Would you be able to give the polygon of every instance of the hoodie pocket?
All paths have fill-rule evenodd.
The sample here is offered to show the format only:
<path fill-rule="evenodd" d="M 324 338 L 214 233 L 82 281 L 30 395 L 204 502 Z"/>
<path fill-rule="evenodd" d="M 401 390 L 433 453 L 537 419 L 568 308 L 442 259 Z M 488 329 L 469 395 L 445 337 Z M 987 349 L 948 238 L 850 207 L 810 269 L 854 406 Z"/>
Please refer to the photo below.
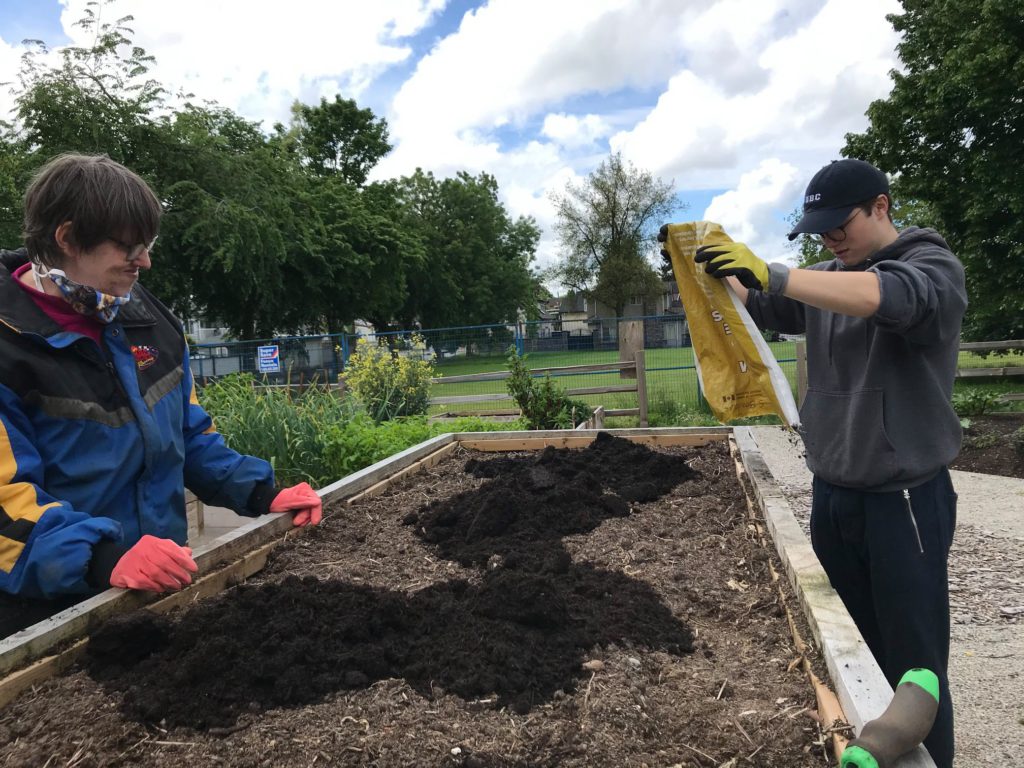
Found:
<path fill-rule="evenodd" d="M 830 392 L 808 389 L 801 413 L 802 430 L 809 469 L 815 474 L 836 485 L 855 488 L 871 488 L 882 485 L 894 479 L 899 472 L 895 450 L 885 430 L 884 415 L 884 397 L 882 389 L 868 389 L 852 392 Z"/>

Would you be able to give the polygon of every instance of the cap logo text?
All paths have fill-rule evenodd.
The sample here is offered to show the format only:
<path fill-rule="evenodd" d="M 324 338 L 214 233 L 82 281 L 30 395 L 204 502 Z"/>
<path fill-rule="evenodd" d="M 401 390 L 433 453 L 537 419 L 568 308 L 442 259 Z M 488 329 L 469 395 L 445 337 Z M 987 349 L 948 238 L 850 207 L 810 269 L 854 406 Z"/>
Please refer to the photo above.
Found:
<path fill-rule="evenodd" d="M 805 204 L 818 201 L 822 198 L 820 192 L 812 195 L 806 195 L 804 201 Z"/>

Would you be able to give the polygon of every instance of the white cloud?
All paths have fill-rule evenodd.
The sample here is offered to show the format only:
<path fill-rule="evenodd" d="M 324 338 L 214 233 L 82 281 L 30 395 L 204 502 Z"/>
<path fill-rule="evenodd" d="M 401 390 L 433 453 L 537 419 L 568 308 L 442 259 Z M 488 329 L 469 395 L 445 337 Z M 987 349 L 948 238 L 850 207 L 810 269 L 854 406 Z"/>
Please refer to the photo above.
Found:
<path fill-rule="evenodd" d="M 683 189 L 733 189 L 734 216 L 770 239 L 786 228 L 777 219 L 795 205 L 801 184 L 820 166 L 837 156 L 845 133 L 865 128 L 864 112 L 871 100 L 887 95 L 897 38 L 884 14 L 899 11 L 898 0 L 703 0 L 685 5 L 667 0 L 569 0 L 555 4 L 538 0 L 494 0 L 465 16 L 457 32 L 440 41 L 396 94 L 389 118 L 398 147 L 379 170 L 382 175 L 398 175 L 425 164 L 440 171 L 462 167 L 495 172 L 512 213 L 532 213 L 544 225 L 553 215 L 542 191 L 558 163 L 584 175 L 603 157 L 592 143 L 610 135 L 609 148 Z M 623 124 L 613 109 L 601 110 L 602 100 L 630 88 L 651 89 L 654 107 Z M 516 136 L 538 134 L 556 148 L 516 148 Z M 758 194 L 780 194 L 744 215 L 739 206 L 751 202 L 756 179 Z M 531 171 L 524 160 L 544 155 L 544 174 Z M 784 172 L 803 180 L 794 184 L 788 174 L 771 184 L 764 174 Z M 572 113 L 558 108 L 569 100 L 587 109 Z"/>
<path fill-rule="evenodd" d="M 266 128 L 275 120 L 286 120 L 293 100 L 311 101 L 340 92 L 349 98 L 361 96 L 383 70 L 410 57 L 412 51 L 402 39 L 421 31 L 445 5 L 446 0 L 388 0 L 384 2 L 347 3 L 330 0 L 291 0 L 287 3 L 253 2 L 211 2 L 207 0 L 176 0 L 170 3 L 147 0 L 120 0 L 102 9 L 106 23 L 126 15 L 133 15 L 134 41 L 158 57 L 153 73 L 164 84 L 194 92 L 198 99 L 213 100 L 251 119 L 264 119 Z M 65 6 L 61 18 L 66 33 L 77 45 L 90 42 L 73 23 L 82 17 L 88 0 L 62 0 Z"/>
<path fill-rule="evenodd" d="M 732 0 L 709 10 L 698 22 L 697 29 L 709 24 L 706 36 L 689 35 L 688 61 L 698 64 L 673 76 L 652 112 L 634 128 L 612 136 L 611 145 L 641 166 L 663 176 L 674 176 L 684 186 L 712 188 L 733 185 L 738 175 L 767 156 L 778 156 L 803 168 L 836 157 L 846 132 L 861 130 L 867 124 L 863 114 L 871 100 L 885 96 L 891 86 L 887 74 L 895 64 L 896 37 L 884 14 L 899 10 L 896 0 L 830 0 L 807 23 L 778 39 L 752 30 L 763 27 L 765 18 L 783 19 L 790 4 L 781 0 Z M 742 52 L 747 64 L 722 75 L 711 74 L 708 62 L 729 62 Z"/>
<path fill-rule="evenodd" d="M 0 74 L 1 81 L 7 81 L 6 85 L 0 83 L 0 120 L 6 120 L 14 108 L 14 101 L 9 89 L 16 79 L 16 74 L 20 68 L 20 58 L 24 50 L 21 46 L 9 44 L 0 36 Z"/>
<path fill-rule="evenodd" d="M 541 131 L 543 135 L 564 147 L 571 149 L 593 145 L 599 139 L 607 136 L 610 131 L 610 127 L 607 121 L 599 115 L 588 114 L 581 118 L 563 113 L 551 113 L 545 117 Z"/>
<path fill-rule="evenodd" d="M 755 253 L 769 261 L 784 261 L 788 257 L 784 236 L 790 227 L 778 218 L 788 212 L 780 208 L 780 202 L 795 198 L 805 186 L 807 180 L 802 178 L 799 169 L 785 162 L 773 158 L 764 160 L 754 169 L 741 175 L 735 189 L 714 197 L 704 213 L 703 219 L 721 224 L 733 240 L 746 243 Z"/>

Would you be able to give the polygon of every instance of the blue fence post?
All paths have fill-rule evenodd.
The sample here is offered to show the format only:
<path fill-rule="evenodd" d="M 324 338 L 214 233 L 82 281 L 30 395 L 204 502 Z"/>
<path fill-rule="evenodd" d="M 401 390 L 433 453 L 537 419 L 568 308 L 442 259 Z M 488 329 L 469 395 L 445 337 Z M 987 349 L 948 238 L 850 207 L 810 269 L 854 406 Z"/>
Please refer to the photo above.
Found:
<path fill-rule="evenodd" d="M 341 357 L 342 371 L 347 367 L 350 352 L 349 347 L 348 334 L 342 332 L 341 339 Z"/>

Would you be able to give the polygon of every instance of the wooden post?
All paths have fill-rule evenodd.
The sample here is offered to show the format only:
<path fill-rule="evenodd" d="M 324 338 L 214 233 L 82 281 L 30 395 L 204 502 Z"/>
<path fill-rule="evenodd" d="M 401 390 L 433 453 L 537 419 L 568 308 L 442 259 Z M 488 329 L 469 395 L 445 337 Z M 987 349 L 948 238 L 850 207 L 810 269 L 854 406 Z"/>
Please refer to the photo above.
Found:
<path fill-rule="evenodd" d="M 197 541 L 203 530 L 204 526 L 204 508 L 202 502 L 190 491 L 186 489 L 185 494 L 187 525 L 187 533 L 188 541 L 193 542 Z"/>
<path fill-rule="evenodd" d="M 806 341 L 796 341 L 796 366 L 798 397 L 797 402 L 798 406 L 802 406 L 805 398 L 808 384 L 807 377 Z"/>
<path fill-rule="evenodd" d="M 644 350 L 644 327 L 643 320 L 621 320 L 618 324 L 619 361 L 631 361 L 635 359 L 635 352 Z M 636 378 L 638 374 L 637 370 L 622 368 L 620 372 L 620 378 Z"/>
<path fill-rule="evenodd" d="M 636 377 L 640 427 L 645 429 L 648 425 L 648 409 L 646 379 L 645 358 L 645 351 L 641 349 L 634 352 L 634 358 L 636 365 L 635 371 Z"/>

